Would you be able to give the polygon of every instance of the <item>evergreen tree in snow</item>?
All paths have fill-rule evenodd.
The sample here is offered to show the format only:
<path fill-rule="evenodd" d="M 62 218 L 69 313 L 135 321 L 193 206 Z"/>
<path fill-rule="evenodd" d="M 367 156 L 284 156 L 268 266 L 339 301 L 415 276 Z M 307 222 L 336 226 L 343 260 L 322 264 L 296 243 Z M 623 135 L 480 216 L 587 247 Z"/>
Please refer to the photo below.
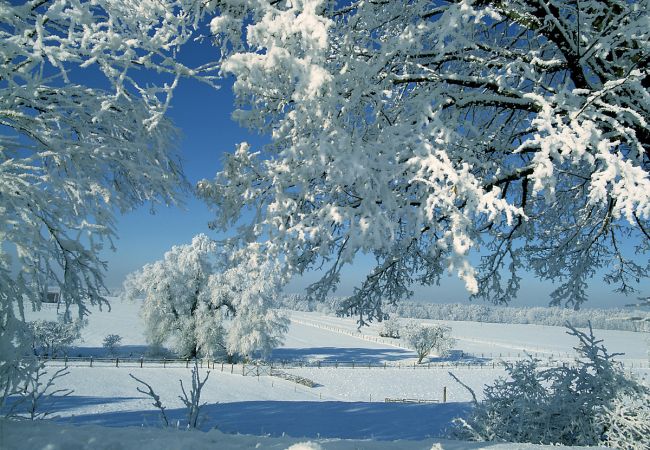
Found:
<path fill-rule="evenodd" d="M 252 219 L 240 235 L 243 243 L 259 237 L 267 242 L 267 252 L 281 256 L 289 273 L 300 273 L 326 264 L 322 279 L 311 287 L 311 294 L 322 298 L 338 283 L 341 271 L 360 252 L 374 254 L 378 262 L 342 310 L 358 315 L 360 322 L 384 317 L 383 304 L 409 295 L 412 283 L 435 285 L 445 272 L 457 273 L 471 293 L 501 304 L 517 296 L 521 269 L 531 270 L 541 279 L 559 281 L 551 303 L 579 307 L 586 299 L 587 280 L 602 268 L 606 281 L 622 292 L 631 292 L 649 272 L 647 253 L 650 248 L 650 33 L 648 23 L 649 0 L 589 0 L 569 2 L 559 0 L 493 1 L 484 0 L 387 2 L 303 0 L 278 2 L 223 0 L 221 16 L 211 22 L 212 30 L 227 53 L 222 69 L 236 77 L 235 90 L 239 107 L 234 116 L 243 125 L 272 135 L 272 143 L 258 149 L 243 143 L 231 154 L 214 180 L 199 183 L 200 194 L 217 208 L 215 226 L 226 228 L 244 217 Z M 470 258 L 472 250 L 485 255 L 477 265 Z M 255 214 L 241 216 L 249 207 Z"/>
<path fill-rule="evenodd" d="M 575 348 L 580 357 L 572 364 L 544 369 L 539 367 L 539 360 L 531 358 L 513 363 L 504 363 L 508 377 L 499 379 L 492 385 L 485 388 L 485 399 L 477 405 L 466 419 L 456 419 L 457 437 L 483 441 L 499 441 L 573 445 L 598 445 L 609 443 L 619 448 L 630 449 L 646 448 L 642 442 L 647 442 L 647 435 L 637 438 L 650 428 L 649 389 L 626 376 L 620 363 L 615 361 L 615 354 L 608 353 L 601 340 L 595 338 L 591 329 L 586 333 L 569 326 L 569 334 L 579 339 L 579 345 Z"/>

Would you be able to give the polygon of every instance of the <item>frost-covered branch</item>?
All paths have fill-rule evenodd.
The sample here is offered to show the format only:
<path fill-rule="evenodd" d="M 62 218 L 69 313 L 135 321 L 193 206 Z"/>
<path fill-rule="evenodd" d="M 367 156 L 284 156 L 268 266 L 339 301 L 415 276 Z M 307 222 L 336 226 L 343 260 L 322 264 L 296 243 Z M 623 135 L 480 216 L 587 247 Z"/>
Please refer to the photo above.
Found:
<path fill-rule="evenodd" d="M 152 405 L 160 411 L 161 419 L 165 426 L 169 426 L 169 421 L 166 413 L 166 409 L 162 403 L 159 396 L 155 392 L 149 384 L 129 373 L 129 376 L 142 385 L 148 389 L 146 390 L 140 387 L 136 387 L 137 391 L 150 397 L 153 401 Z"/>
<path fill-rule="evenodd" d="M 373 254 L 378 263 L 345 306 L 347 313 L 358 316 L 360 324 L 383 317 L 382 303 L 410 295 L 412 284 L 437 284 L 445 271 L 458 274 L 471 294 L 497 302 L 508 302 L 517 296 L 522 270 L 531 270 L 539 278 L 559 282 L 551 303 L 578 307 L 585 302 L 588 280 L 602 269 L 613 286 L 630 293 L 650 272 L 646 256 L 650 247 L 650 128 L 648 0 L 631 1 L 587 0 L 578 4 L 556 0 L 448 2 L 432 6 L 430 2 L 329 2 L 307 0 L 296 3 L 255 3 L 246 11 L 235 9 L 239 2 L 228 2 L 223 18 L 213 21 L 213 32 L 233 45 L 222 68 L 234 76 L 238 107 L 234 117 L 246 127 L 271 134 L 272 143 L 256 150 L 243 143 L 230 155 L 214 180 L 199 182 L 199 194 L 217 210 L 216 228 L 241 225 L 236 242 L 243 245 L 257 239 L 265 241 L 267 255 L 282 260 L 288 273 L 299 273 L 329 265 L 312 294 L 325 296 L 338 281 L 340 268 L 360 253 Z M 247 209 L 255 211 L 248 225 L 240 221 Z M 633 251 L 619 244 L 622 240 L 638 244 Z M 469 257 L 474 251 L 485 257 L 477 264 Z M 245 34 L 233 32 L 252 21 Z"/>
<path fill-rule="evenodd" d="M 180 78 L 191 77 L 215 86 L 218 66 L 208 58 L 198 67 L 185 66 L 177 58 L 182 47 L 200 34 L 204 15 L 214 12 L 215 5 L 201 0 L 50 1 L 4 2 L 0 3 L 0 205 L 0 383 L 3 393 L 29 375 L 24 369 L 30 364 L 18 362 L 28 354 L 24 315 L 25 302 L 37 309 L 51 286 L 58 286 L 66 313 L 86 314 L 88 305 L 108 306 L 104 281 L 106 263 L 98 256 L 105 247 L 112 248 L 116 235 L 114 213 L 130 210 L 145 203 L 179 203 L 187 186 L 176 150 L 179 135 L 165 114 Z"/>
<path fill-rule="evenodd" d="M 193 428 L 198 428 L 200 416 L 199 415 L 201 407 L 208 403 L 201 404 L 200 399 L 201 391 L 208 379 L 210 371 L 206 372 L 205 378 L 201 381 L 199 377 L 198 361 L 195 359 L 192 371 L 192 387 L 190 391 L 190 396 L 186 392 L 182 380 L 179 380 L 181 385 L 182 395 L 178 397 L 186 407 L 187 413 L 188 427 Z"/>

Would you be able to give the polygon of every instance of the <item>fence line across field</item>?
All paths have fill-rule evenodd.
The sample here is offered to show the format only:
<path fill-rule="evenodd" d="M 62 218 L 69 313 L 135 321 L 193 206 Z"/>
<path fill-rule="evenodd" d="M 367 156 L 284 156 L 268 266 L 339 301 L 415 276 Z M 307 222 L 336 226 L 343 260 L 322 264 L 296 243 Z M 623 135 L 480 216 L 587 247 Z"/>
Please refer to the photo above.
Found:
<path fill-rule="evenodd" d="M 268 375 L 269 370 L 278 369 L 325 368 L 346 369 L 389 369 L 412 370 L 441 369 L 485 369 L 502 367 L 505 362 L 512 362 L 522 359 L 517 357 L 512 357 L 508 360 L 442 361 L 423 363 L 386 362 L 358 361 L 354 360 L 342 361 L 272 361 L 252 363 L 238 364 L 206 359 L 197 359 L 198 367 L 247 376 Z M 195 360 L 187 359 L 149 358 L 142 357 L 138 358 L 128 357 L 124 358 L 64 357 L 62 358 L 38 359 L 51 366 L 76 367 L 93 367 L 186 368 L 191 368 Z M 639 369 L 650 368 L 650 362 L 642 360 L 622 360 L 625 369 Z M 540 361 L 540 367 L 558 367 L 564 365 L 571 364 L 571 359 L 549 359 Z"/>

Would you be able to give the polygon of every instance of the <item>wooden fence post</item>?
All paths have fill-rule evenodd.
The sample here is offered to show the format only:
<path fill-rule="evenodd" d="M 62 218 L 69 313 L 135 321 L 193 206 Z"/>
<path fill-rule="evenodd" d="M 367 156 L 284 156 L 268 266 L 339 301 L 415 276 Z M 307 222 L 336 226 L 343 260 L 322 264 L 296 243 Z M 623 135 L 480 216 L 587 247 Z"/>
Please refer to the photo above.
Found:
<path fill-rule="evenodd" d="M 90 367 L 93 367 L 93 358 L 91 355 L 90 360 Z"/>
<path fill-rule="evenodd" d="M 117 356 L 116 361 L 116 367 L 119 367 L 119 359 Z"/>
<path fill-rule="evenodd" d="M 443 388 L 443 403 L 446 403 L 447 401 L 447 388 L 445 385 Z"/>
<path fill-rule="evenodd" d="M 141 355 L 140 360 L 140 368 L 143 368 L 143 358 Z"/>

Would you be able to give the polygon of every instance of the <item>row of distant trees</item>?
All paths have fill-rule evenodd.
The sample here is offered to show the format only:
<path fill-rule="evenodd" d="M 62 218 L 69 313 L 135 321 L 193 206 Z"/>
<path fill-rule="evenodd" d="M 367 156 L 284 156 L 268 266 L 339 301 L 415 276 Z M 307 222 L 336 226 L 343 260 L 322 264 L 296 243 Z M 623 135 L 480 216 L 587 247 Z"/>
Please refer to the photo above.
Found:
<path fill-rule="evenodd" d="M 587 327 L 590 322 L 592 327 L 599 329 L 638 331 L 650 331 L 650 315 L 647 311 L 623 309 L 585 309 L 575 310 L 558 307 L 528 307 L 496 306 L 486 304 L 466 303 L 455 303 L 435 304 L 420 302 L 404 301 L 389 309 L 389 315 L 394 315 L 405 318 L 462 321 L 471 321 L 491 323 L 534 324 L 540 325 L 563 326 L 568 322 L 578 327 Z M 341 311 L 346 299 L 342 297 L 329 297 L 322 302 L 297 294 L 286 294 L 279 301 L 279 305 L 283 308 L 301 311 L 315 311 L 331 314 L 335 314 Z"/>

